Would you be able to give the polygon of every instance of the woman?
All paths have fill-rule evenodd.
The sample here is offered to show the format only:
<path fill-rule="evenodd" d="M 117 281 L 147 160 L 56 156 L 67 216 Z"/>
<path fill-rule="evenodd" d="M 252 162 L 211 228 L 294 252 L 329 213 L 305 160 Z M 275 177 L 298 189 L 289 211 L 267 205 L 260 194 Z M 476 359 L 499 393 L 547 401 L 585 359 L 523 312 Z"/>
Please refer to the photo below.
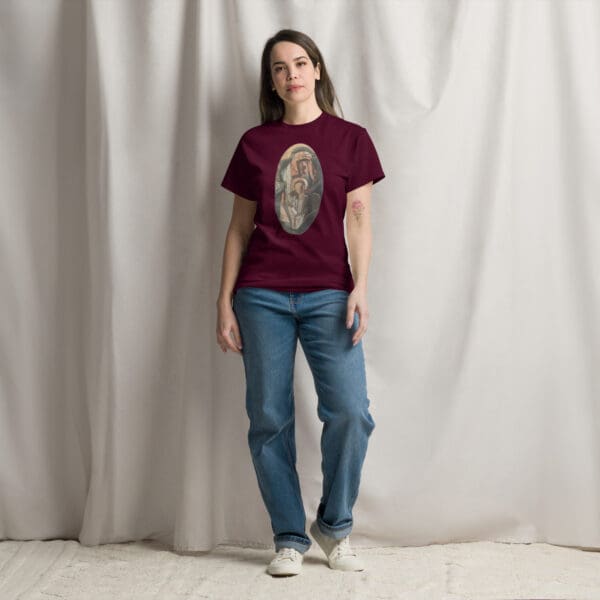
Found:
<path fill-rule="evenodd" d="M 276 553 L 267 570 L 272 575 L 299 574 L 304 554 L 312 544 L 305 532 L 306 520 L 296 468 L 293 373 L 298 338 L 313 375 L 318 398 L 318 418 L 324 423 L 321 440 L 323 484 L 322 498 L 309 532 L 326 554 L 330 568 L 357 571 L 365 568 L 348 541 L 353 522 L 352 514 L 369 437 L 375 425 L 368 407 L 362 338 L 368 326 L 367 272 L 371 251 L 370 199 L 372 185 L 385 177 L 375 149 L 366 128 L 338 117 L 333 107 L 336 96 L 319 49 L 309 37 L 300 32 L 284 28 L 266 42 L 262 56 L 260 106 L 262 124 L 247 130 L 239 141 L 221 185 L 234 193 L 234 206 L 225 244 L 218 308 L 217 341 L 223 351 L 231 350 L 242 354 L 246 378 L 246 409 L 250 423 L 248 441 L 261 494 L 271 520 Z M 344 230 L 344 216 L 352 269 L 349 265 Z"/>

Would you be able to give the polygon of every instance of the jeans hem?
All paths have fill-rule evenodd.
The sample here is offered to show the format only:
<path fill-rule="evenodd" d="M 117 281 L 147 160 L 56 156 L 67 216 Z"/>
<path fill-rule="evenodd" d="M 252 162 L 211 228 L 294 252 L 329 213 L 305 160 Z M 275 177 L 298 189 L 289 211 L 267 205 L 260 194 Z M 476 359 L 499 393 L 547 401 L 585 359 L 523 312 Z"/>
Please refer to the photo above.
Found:
<path fill-rule="evenodd" d="M 305 553 L 311 546 L 313 542 L 307 541 L 297 541 L 302 538 L 296 537 L 291 537 L 282 537 L 275 540 L 275 549 L 276 553 L 280 549 L 284 547 L 290 547 L 295 549 L 301 553 Z"/>
<path fill-rule="evenodd" d="M 349 535 L 352 529 L 352 524 L 336 527 L 332 527 L 324 523 L 322 519 L 317 515 L 317 524 L 321 532 L 325 535 L 334 539 L 339 540 Z"/>

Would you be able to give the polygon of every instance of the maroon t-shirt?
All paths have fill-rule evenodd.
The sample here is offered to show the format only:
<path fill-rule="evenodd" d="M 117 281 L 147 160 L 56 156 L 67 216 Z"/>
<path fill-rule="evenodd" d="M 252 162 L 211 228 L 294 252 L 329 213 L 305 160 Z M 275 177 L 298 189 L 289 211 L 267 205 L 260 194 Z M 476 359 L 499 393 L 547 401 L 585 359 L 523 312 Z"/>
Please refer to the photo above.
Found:
<path fill-rule="evenodd" d="M 371 181 L 376 183 L 385 177 L 375 148 L 366 128 L 323 111 L 319 117 L 305 124 L 293 125 L 284 123 L 282 119 L 253 127 L 242 134 L 220 186 L 248 200 L 258 202 L 254 220 L 256 227 L 251 235 L 233 291 L 246 286 L 301 292 L 314 291 L 330 288 L 353 291 L 354 282 L 348 261 L 348 253 L 344 233 L 344 220 L 348 192 Z"/>

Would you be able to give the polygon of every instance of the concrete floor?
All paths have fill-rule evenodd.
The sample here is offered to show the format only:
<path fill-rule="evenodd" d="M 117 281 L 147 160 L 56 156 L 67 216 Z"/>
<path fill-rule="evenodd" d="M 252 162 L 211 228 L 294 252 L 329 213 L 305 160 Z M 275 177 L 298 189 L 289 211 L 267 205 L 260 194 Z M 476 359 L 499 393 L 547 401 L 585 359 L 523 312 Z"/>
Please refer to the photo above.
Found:
<path fill-rule="evenodd" d="M 266 573 L 266 567 L 275 551 L 222 545 L 211 552 L 174 552 L 159 542 L 149 541 L 86 547 L 75 541 L 52 540 L 48 541 L 0 541 L 0 600 L 174 599 L 247 600 L 297 599 L 306 600 L 359 600 L 380 599 L 400 600 L 573 599 L 600 600 L 600 552 L 542 544 L 512 544 L 488 542 L 459 543 L 418 547 L 354 547 L 366 564 L 366 571 L 348 573 L 330 570 L 323 554 L 315 543 L 305 555 L 302 573 L 296 576 L 274 578 Z"/>

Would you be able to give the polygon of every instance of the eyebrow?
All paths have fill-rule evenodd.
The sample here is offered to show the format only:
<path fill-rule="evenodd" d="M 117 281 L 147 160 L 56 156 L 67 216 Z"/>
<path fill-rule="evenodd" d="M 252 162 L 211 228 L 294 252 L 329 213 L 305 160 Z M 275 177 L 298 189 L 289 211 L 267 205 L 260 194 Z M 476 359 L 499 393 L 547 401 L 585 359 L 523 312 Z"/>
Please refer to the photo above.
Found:
<path fill-rule="evenodd" d="M 273 65 L 270 66 L 274 66 L 277 64 L 285 64 L 285 62 L 283 61 L 277 61 L 271 64 Z M 302 58 L 307 58 L 307 57 L 303 55 L 301 56 L 296 57 L 292 60 L 298 60 Z"/>

